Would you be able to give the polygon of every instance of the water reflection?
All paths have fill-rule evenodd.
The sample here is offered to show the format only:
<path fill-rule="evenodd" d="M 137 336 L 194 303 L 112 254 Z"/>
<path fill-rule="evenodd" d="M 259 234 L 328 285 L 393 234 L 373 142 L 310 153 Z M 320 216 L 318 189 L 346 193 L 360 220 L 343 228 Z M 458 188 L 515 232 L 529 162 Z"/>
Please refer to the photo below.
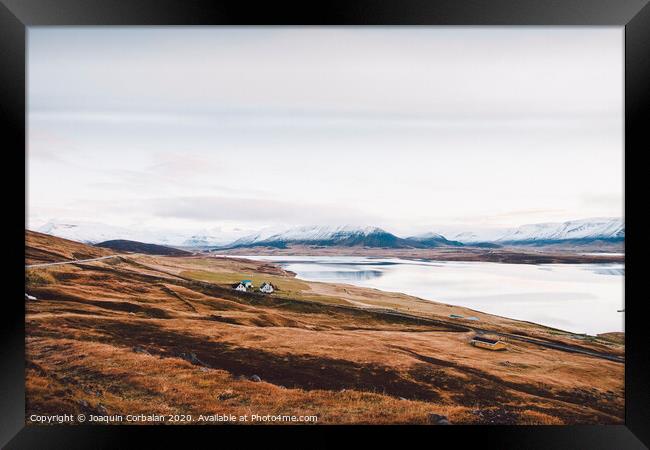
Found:
<path fill-rule="evenodd" d="M 501 316 L 524 320 L 579 333 L 594 334 L 613 331 L 623 331 L 623 314 L 616 311 L 624 309 L 623 283 L 625 271 L 623 264 L 551 264 L 545 265 L 505 264 L 482 262 L 450 262 L 403 260 L 396 258 L 337 257 L 281 256 L 251 257 L 251 259 L 272 261 L 297 274 L 297 277 L 305 280 L 344 283 L 411 295 L 421 298 L 465 307 Z"/>
<path fill-rule="evenodd" d="M 300 271 L 300 278 L 313 280 L 328 281 L 347 282 L 363 280 L 368 280 L 381 277 L 384 272 L 373 270 L 357 270 L 353 271 Z"/>
<path fill-rule="evenodd" d="M 624 275 L 624 268 L 615 268 L 609 267 L 599 268 L 595 268 L 586 269 L 589 270 L 596 274 L 605 275 L 616 275 L 620 276 Z"/>

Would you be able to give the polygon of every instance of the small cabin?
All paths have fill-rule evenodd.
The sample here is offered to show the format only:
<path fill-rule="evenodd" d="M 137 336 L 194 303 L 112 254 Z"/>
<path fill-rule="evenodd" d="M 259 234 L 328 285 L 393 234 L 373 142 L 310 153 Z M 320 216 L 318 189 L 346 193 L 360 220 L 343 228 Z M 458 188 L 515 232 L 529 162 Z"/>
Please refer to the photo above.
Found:
<path fill-rule="evenodd" d="M 272 293 L 274 290 L 274 288 L 271 283 L 265 282 L 261 285 L 260 289 L 260 292 L 268 294 Z"/>
<path fill-rule="evenodd" d="M 471 345 L 481 348 L 495 351 L 499 351 L 506 350 L 506 345 L 503 341 L 492 339 L 487 338 L 480 336 L 474 336 L 470 342 Z"/>
<path fill-rule="evenodd" d="M 251 280 L 243 280 L 239 282 L 246 288 L 248 289 L 253 287 L 253 284 Z"/>
<path fill-rule="evenodd" d="M 245 292 L 247 291 L 247 289 L 245 285 L 241 283 L 239 283 L 235 288 L 235 290 Z"/>

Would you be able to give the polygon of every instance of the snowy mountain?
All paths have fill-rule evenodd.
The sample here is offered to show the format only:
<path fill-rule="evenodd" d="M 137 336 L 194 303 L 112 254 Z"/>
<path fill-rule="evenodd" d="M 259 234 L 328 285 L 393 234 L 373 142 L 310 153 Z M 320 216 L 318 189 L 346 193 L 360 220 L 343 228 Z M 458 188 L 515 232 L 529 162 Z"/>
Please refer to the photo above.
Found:
<path fill-rule="evenodd" d="M 224 238 L 223 236 L 216 236 L 209 234 L 193 234 L 182 241 L 181 245 L 187 247 L 208 247 L 213 246 L 222 245 L 226 243 L 231 239 Z"/>
<path fill-rule="evenodd" d="M 589 219 L 577 220 L 560 223 L 549 223 L 525 225 L 520 227 L 506 234 L 499 239 L 500 242 L 541 241 L 590 240 L 602 239 L 607 240 L 623 240 L 625 236 L 624 225 L 622 219 L 606 218 L 602 219 Z"/>
<path fill-rule="evenodd" d="M 408 240 L 414 241 L 419 243 L 427 247 L 448 246 L 462 246 L 463 244 L 456 240 L 449 240 L 442 235 L 434 232 L 430 232 L 423 234 L 409 237 Z"/>
<path fill-rule="evenodd" d="M 145 229 L 140 229 L 114 226 L 91 222 L 80 222 L 70 223 L 51 221 L 33 230 L 36 231 L 79 242 L 93 244 L 113 240 L 128 240 L 160 245 L 177 246 L 197 247 L 222 245 L 232 240 L 234 237 L 225 235 L 217 236 L 212 233 L 185 233 L 165 230 Z"/>
<path fill-rule="evenodd" d="M 328 246 L 343 246 L 350 247 L 354 246 L 396 248 L 422 248 L 427 245 L 417 240 L 400 238 L 380 228 L 374 227 L 364 227 L 342 226 L 335 227 L 321 226 L 303 226 L 281 231 L 274 229 L 269 229 L 237 240 L 227 247 L 231 248 L 242 247 L 263 246 L 283 248 L 290 244 Z"/>
<path fill-rule="evenodd" d="M 278 228 L 266 228 L 257 233 L 241 238 L 232 244 L 248 244 L 271 241 L 311 241 L 328 240 L 337 236 L 341 236 L 355 234 L 370 234 L 376 231 L 384 231 L 382 229 L 369 227 L 363 228 L 357 228 L 350 226 L 328 227 L 330 226 L 304 226 L 286 229 Z"/>
<path fill-rule="evenodd" d="M 67 239 L 90 244 L 116 239 L 125 239 L 137 241 L 150 242 L 149 233 L 144 233 L 140 231 L 132 229 L 90 222 L 82 222 L 68 223 L 51 221 L 35 229 L 35 231 Z M 171 244 L 169 236 L 162 239 L 156 239 L 161 243 Z"/>
<path fill-rule="evenodd" d="M 624 243 L 625 233 L 623 220 L 614 218 L 594 218 L 555 223 L 528 224 L 517 228 L 478 230 L 447 234 L 450 238 L 434 232 L 403 238 L 377 227 L 333 226 L 305 226 L 290 228 L 269 228 L 241 237 L 245 232 L 239 229 L 225 230 L 219 228 L 189 232 L 120 227 L 90 222 L 74 222 L 51 221 L 33 230 L 40 232 L 80 242 L 93 244 L 113 240 L 127 240 L 175 247 L 228 248 L 262 246 L 284 248 L 289 244 L 327 246 L 397 248 L 427 248 L 467 245 L 485 247 L 496 247 L 502 245 L 542 245 L 558 243 L 579 244 L 597 242 Z"/>
<path fill-rule="evenodd" d="M 487 242 L 493 242 L 497 240 L 504 235 L 505 231 L 504 229 L 488 229 L 490 230 L 471 231 L 467 231 L 455 234 L 454 233 L 450 233 L 451 238 L 466 244 L 471 244 Z"/>
<path fill-rule="evenodd" d="M 523 225 L 517 228 L 506 229 L 497 231 L 493 230 L 486 232 L 465 232 L 454 235 L 454 239 L 469 244 L 484 242 L 491 242 L 501 244 L 542 244 L 560 242 L 590 242 L 598 240 L 616 242 L 624 242 L 625 234 L 624 220 L 616 218 L 592 218 L 588 219 L 575 220 L 559 223 L 544 223 Z"/>

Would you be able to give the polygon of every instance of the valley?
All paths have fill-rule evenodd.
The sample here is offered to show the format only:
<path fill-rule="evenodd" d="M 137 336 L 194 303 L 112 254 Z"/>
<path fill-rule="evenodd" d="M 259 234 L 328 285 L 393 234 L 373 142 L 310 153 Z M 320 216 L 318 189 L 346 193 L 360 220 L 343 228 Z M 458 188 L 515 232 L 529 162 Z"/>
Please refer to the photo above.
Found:
<path fill-rule="evenodd" d="M 26 269 L 26 292 L 36 300 L 26 300 L 27 415 L 64 413 L 111 414 L 280 414 L 317 416 L 317 423 L 436 424 L 442 415 L 451 424 L 534 424 L 623 423 L 623 376 L 625 347 L 617 335 L 586 336 L 401 294 L 342 284 L 298 280 L 292 273 L 268 262 L 206 255 L 163 256 L 115 251 L 26 231 L 26 265 L 73 261 L 67 264 Z M 476 334 L 504 340 L 508 350 L 495 353 L 469 344 Z M 246 278 L 256 286 L 269 281 L 276 289 L 271 295 L 234 291 L 233 285 Z M 75 260 L 115 256 L 82 263 Z"/>

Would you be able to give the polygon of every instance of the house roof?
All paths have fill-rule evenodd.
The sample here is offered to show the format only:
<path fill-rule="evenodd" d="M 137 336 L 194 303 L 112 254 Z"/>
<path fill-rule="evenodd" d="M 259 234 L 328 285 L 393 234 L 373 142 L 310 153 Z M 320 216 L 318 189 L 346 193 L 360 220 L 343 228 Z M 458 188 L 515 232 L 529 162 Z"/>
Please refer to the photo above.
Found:
<path fill-rule="evenodd" d="M 478 341 L 490 344 L 495 344 L 500 341 L 492 339 L 476 336 L 471 340 Z"/>

